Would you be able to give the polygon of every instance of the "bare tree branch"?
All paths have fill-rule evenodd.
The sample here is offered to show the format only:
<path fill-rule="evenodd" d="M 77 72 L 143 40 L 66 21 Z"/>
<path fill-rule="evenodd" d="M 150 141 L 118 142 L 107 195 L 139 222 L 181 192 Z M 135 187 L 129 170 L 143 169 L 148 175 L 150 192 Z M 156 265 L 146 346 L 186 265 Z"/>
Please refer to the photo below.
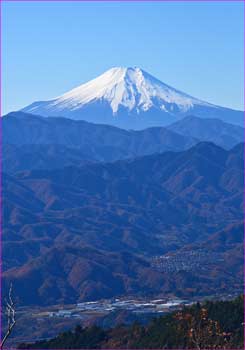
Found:
<path fill-rule="evenodd" d="M 5 343 L 11 334 L 14 327 L 16 323 L 15 314 L 15 306 L 12 297 L 12 293 L 13 287 L 11 282 L 8 295 L 8 300 L 6 300 L 6 310 L 5 310 L 7 317 L 8 323 L 8 327 L 6 333 L 1 341 L 0 348 L 1 349 L 3 349 Z"/>

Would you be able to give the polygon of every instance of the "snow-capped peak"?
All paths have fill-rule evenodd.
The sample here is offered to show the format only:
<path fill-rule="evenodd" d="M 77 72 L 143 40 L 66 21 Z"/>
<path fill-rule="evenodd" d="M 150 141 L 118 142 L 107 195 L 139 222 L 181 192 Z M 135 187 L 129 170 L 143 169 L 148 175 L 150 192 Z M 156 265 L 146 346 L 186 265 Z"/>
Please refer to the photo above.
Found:
<path fill-rule="evenodd" d="M 98 77 L 50 101 L 50 107 L 57 107 L 60 109 L 65 109 L 76 110 L 88 104 L 97 100 L 107 102 L 111 107 L 113 114 L 117 113 L 119 107 L 123 107 L 130 111 L 134 110 L 138 113 L 141 111 L 147 111 L 153 106 L 164 111 L 171 112 L 171 105 L 177 105 L 179 110 L 183 112 L 188 110 L 196 104 L 201 105 L 210 105 L 207 103 L 203 102 L 173 88 L 163 83 L 140 68 L 135 67 L 133 68 L 115 67 L 110 69 Z"/>

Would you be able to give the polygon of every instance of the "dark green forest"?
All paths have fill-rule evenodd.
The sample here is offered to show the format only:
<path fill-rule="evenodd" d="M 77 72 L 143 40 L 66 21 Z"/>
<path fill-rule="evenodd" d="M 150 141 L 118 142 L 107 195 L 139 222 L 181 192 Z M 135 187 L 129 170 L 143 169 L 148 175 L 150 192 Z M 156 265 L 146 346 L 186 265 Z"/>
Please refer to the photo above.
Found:
<path fill-rule="evenodd" d="M 96 326 L 83 328 L 79 325 L 72 331 L 67 331 L 48 341 L 40 341 L 33 344 L 20 344 L 18 349 L 76 349 L 80 348 L 95 349 L 111 348 L 137 349 L 141 348 L 148 349 L 165 348 L 172 349 L 176 348 L 185 349 L 243 349 L 244 307 L 244 298 L 241 296 L 231 301 L 208 301 L 201 304 L 197 303 L 193 305 L 152 320 L 148 325 L 144 326 L 139 323 L 134 323 L 129 326 L 122 325 L 106 330 Z"/>

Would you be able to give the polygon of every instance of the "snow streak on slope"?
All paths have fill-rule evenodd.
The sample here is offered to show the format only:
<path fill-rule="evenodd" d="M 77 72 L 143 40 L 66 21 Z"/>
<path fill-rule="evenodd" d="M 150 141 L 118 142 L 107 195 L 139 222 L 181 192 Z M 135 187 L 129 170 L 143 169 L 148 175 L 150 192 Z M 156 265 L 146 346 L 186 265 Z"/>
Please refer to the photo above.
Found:
<path fill-rule="evenodd" d="M 136 67 L 132 68 L 114 67 L 98 77 L 56 98 L 46 101 L 37 101 L 22 109 L 23 112 L 49 117 L 64 117 L 77 120 L 84 120 L 95 123 L 112 125 L 126 129 L 131 129 L 140 130 L 148 127 L 161 126 L 166 126 L 189 115 L 194 115 L 201 118 L 215 118 L 220 119 L 226 122 L 243 125 L 243 112 L 230 109 L 214 105 L 200 100 L 167 85 L 143 70 Z"/>
<path fill-rule="evenodd" d="M 179 109 L 184 112 L 191 108 L 194 104 L 201 105 L 210 105 L 179 91 L 163 83 L 144 71 L 138 68 L 125 68 L 117 67 L 109 70 L 95 79 L 86 83 L 55 99 L 50 101 L 51 103 L 50 107 L 57 107 L 63 109 L 68 108 L 72 110 L 78 109 L 85 105 L 97 100 L 103 100 L 108 102 L 114 114 L 118 111 L 120 105 L 131 111 L 135 109 L 138 113 L 141 111 L 147 111 L 153 106 L 161 109 L 167 111 L 167 105 L 172 104 L 178 105 Z"/>

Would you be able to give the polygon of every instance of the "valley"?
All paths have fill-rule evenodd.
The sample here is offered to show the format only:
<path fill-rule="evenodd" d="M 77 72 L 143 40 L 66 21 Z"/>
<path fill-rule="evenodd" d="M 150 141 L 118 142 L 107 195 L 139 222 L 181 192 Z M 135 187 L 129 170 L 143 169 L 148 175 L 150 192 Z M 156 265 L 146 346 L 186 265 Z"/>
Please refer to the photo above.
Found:
<path fill-rule="evenodd" d="M 124 296 L 120 298 L 105 299 L 89 302 L 66 305 L 55 305 L 47 307 L 23 307 L 17 308 L 16 318 L 18 327 L 16 327 L 11 339 L 8 343 L 9 346 L 19 344 L 23 342 L 31 342 L 46 339 L 50 339 L 58 334 L 67 330 L 75 328 L 78 324 L 84 327 L 88 327 L 96 325 L 105 329 L 122 325 L 130 325 L 134 322 L 138 322 L 143 325 L 146 324 L 153 318 L 159 317 L 175 311 L 181 310 L 185 307 L 193 305 L 198 301 L 203 302 L 206 300 L 231 300 L 238 295 L 238 291 L 231 294 L 216 294 L 212 296 L 197 298 L 194 297 L 188 300 L 184 300 L 173 296 L 166 297 L 162 296 L 160 299 L 148 298 L 136 298 L 132 296 L 128 298 Z"/>

